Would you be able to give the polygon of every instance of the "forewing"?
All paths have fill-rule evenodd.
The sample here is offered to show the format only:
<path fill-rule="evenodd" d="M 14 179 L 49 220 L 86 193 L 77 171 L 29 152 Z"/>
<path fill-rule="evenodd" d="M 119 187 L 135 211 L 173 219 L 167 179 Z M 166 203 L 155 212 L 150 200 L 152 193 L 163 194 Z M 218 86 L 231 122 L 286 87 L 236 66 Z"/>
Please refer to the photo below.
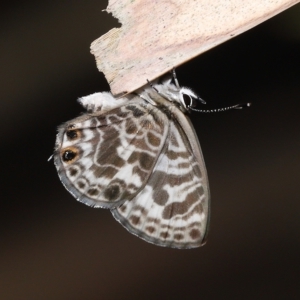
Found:
<path fill-rule="evenodd" d="M 189 122 L 184 122 L 184 129 L 182 123 L 171 119 L 169 122 L 169 131 L 167 139 L 145 188 L 133 199 L 129 199 L 120 206 L 112 210 L 114 217 L 125 227 L 132 233 L 149 242 L 162 246 L 166 246 L 178 248 L 190 248 L 197 247 L 204 244 L 206 235 L 209 210 L 209 191 L 206 171 L 199 143 L 195 134 Z M 182 113 L 180 117 L 184 116 Z"/>
<path fill-rule="evenodd" d="M 104 113 L 96 113 L 89 115 L 84 115 L 67 123 L 60 127 L 57 137 L 54 159 L 61 180 L 69 192 L 78 200 L 88 205 L 98 207 L 113 208 L 123 203 L 126 199 L 130 200 L 144 187 L 154 167 L 166 139 L 168 129 L 164 125 L 168 120 L 162 113 L 159 117 L 153 113 L 153 107 L 141 100 L 132 102 Z"/>

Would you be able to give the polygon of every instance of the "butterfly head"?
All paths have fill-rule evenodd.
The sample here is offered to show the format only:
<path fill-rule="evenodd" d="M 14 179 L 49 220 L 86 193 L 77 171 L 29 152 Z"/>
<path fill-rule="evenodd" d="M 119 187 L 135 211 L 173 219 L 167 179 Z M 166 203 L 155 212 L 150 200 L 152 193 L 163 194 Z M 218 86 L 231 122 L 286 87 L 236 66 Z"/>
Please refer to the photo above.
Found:
<path fill-rule="evenodd" d="M 197 105 L 197 101 L 199 101 L 204 104 L 206 103 L 206 102 L 190 89 L 186 87 L 181 87 L 175 83 L 174 85 L 172 82 L 172 78 L 168 78 L 159 84 L 154 84 L 152 87 L 157 93 L 163 97 L 171 102 L 174 102 L 178 104 L 180 108 L 183 112 L 189 112 L 191 107 L 195 107 Z"/>

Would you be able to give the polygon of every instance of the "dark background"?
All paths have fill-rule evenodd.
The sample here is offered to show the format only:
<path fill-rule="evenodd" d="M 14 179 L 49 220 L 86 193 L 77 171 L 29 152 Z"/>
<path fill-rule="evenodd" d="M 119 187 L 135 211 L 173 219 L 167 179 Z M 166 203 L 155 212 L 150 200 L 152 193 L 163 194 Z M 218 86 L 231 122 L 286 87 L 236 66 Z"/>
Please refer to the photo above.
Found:
<path fill-rule="evenodd" d="M 75 98 L 109 88 L 102 74 L 98 72 L 93 56 L 89 52 L 90 43 L 113 27 L 120 25 L 109 15 L 100 11 L 106 7 L 106 1 L 27 1 L 22 3 L 11 1 L 1 9 L 1 45 L 0 49 L 1 81 L 0 109 L 1 131 L 1 196 L 0 299 L 205 299 L 300 299 L 300 123 L 299 118 L 300 98 L 300 4 L 278 16 L 198 57 L 177 69 L 179 82 L 196 90 L 208 103 L 207 107 L 218 107 L 251 101 L 254 105 L 248 109 L 208 115 L 193 113 L 192 118 L 202 146 L 209 176 L 212 198 L 212 216 L 208 242 L 204 247 L 191 250 L 166 249 L 151 245 L 130 234 L 115 221 L 109 211 L 91 208 L 79 203 L 64 189 L 57 176 L 53 161 L 46 162 L 53 150 L 57 125 L 78 115 L 82 111 Z"/>

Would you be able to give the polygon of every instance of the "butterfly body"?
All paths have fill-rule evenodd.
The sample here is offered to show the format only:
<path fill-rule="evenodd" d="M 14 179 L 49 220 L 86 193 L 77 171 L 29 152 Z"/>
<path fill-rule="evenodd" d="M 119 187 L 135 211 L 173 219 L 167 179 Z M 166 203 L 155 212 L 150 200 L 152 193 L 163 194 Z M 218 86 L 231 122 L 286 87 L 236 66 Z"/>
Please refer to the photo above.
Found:
<path fill-rule="evenodd" d="M 78 200 L 90 206 L 110 209 L 114 217 L 130 232 L 149 242 L 159 245 L 184 249 L 201 246 L 205 241 L 209 216 L 209 190 L 206 170 L 200 146 L 193 127 L 185 113 L 187 109 L 183 100 L 182 90 L 168 79 L 161 83 L 141 89 L 120 99 L 116 99 L 109 93 L 99 93 L 79 99 L 88 112 L 60 126 L 57 135 L 54 159 L 60 179 L 69 192 Z M 191 91 L 190 97 L 195 97 Z"/>

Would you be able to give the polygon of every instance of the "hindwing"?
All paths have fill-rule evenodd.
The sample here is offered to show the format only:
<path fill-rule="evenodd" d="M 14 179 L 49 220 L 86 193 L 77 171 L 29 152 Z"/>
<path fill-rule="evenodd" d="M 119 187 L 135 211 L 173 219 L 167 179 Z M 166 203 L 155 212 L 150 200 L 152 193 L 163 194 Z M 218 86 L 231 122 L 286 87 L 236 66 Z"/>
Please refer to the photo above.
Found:
<path fill-rule="evenodd" d="M 70 121 L 60 127 L 58 133 L 54 158 L 61 180 L 70 193 L 78 200 L 88 205 L 99 207 L 112 208 L 120 205 L 125 199 L 129 200 L 136 196 L 145 185 L 156 163 L 158 156 L 164 145 L 168 129 L 165 125 L 167 118 L 162 114 L 158 116 L 154 114 L 152 106 L 144 101 L 133 101 L 127 104 L 104 113 L 100 112 L 86 115 Z"/>

